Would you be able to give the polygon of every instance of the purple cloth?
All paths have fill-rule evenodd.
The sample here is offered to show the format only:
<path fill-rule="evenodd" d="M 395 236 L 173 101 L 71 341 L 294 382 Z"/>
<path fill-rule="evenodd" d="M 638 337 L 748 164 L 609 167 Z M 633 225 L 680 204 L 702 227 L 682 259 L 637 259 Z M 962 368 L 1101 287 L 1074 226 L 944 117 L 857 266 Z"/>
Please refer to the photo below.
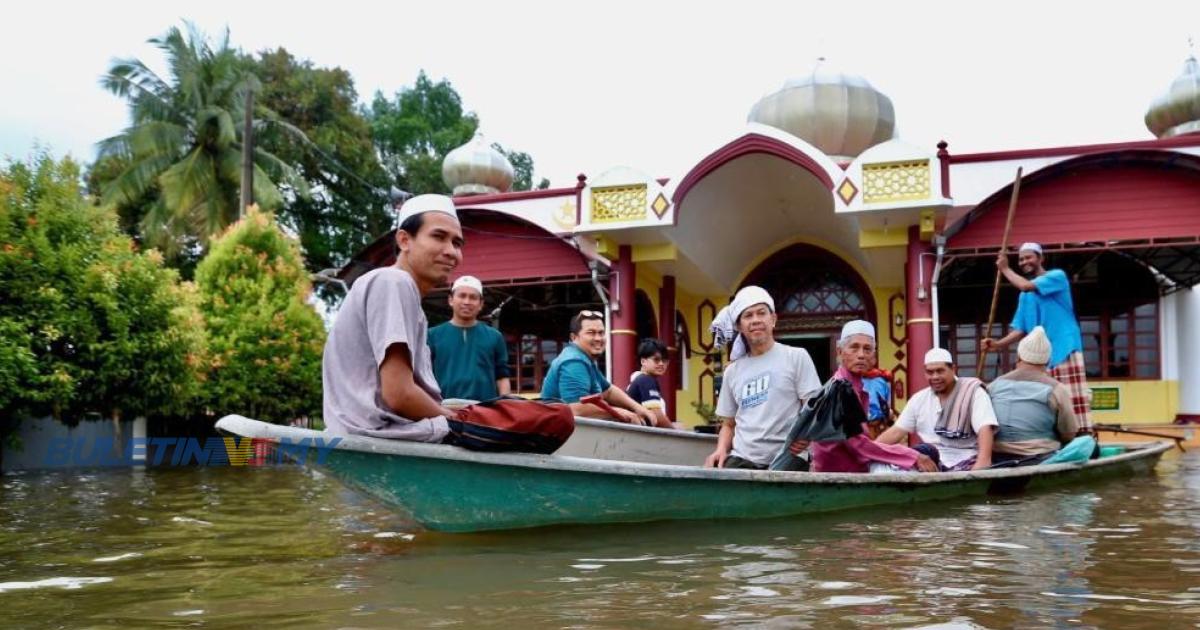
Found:
<path fill-rule="evenodd" d="M 905 446 L 882 444 L 872 441 L 865 432 L 847 440 L 832 442 L 816 442 L 811 445 L 813 472 L 838 472 L 867 473 L 871 462 L 890 464 L 907 469 L 915 468 L 918 452 Z M 833 378 L 845 380 L 851 383 L 865 411 L 869 404 L 869 398 L 863 386 L 861 377 L 851 373 L 843 367 L 839 367 Z"/>

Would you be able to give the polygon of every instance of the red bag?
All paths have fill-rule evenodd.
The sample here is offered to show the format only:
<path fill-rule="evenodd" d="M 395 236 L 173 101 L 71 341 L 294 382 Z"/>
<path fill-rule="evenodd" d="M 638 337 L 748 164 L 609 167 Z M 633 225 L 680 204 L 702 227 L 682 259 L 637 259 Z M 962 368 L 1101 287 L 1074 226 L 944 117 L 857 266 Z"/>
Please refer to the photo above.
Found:
<path fill-rule="evenodd" d="M 450 429 L 449 443 L 472 450 L 492 452 L 516 451 L 549 454 L 560 448 L 572 434 L 575 427 L 574 415 L 568 405 L 544 403 L 514 398 L 505 398 L 470 405 L 457 411 L 457 418 L 447 418 Z"/>

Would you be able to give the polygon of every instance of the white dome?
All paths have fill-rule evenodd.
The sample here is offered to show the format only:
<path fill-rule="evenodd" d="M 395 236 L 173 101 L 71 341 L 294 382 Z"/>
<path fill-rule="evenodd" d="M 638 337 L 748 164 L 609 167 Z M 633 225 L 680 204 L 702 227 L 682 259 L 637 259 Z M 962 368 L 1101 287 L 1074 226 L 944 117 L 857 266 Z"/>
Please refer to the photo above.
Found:
<path fill-rule="evenodd" d="M 895 114 L 891 99 L 874 88 L 864 77 L 834 70 L 822 57 L 811 73 L 788 80 L 779 90 L 764 97 L 755 104 L 748 117 L 749 121 L 776 127 L 810 143 L 837 161 L 849 161 L 869 147 L 893 138 L 895 126 Z"/>
<path fill-rule="evenodd" d="M 442 169 L 443 181 L 451 188 L 453 196 L 460 196 L 480 194 L 492 194 L 509 191 L 514 178 L 514 169 L 507 158 L 485 142 L 482 134 L 477 134 L 470 142 L 449 152 L 443 162 Z"/>
<path fill-rule="evenodd" d="M 1200 65 L 1194 56 L 1186 59 L 1182 73 L 1172 83 L 1168 90 L 1153 102 L 1145 115 L 1145 125 L 1156 137 L 1163 138 L 1191 133 L 1200 132 Z"/>

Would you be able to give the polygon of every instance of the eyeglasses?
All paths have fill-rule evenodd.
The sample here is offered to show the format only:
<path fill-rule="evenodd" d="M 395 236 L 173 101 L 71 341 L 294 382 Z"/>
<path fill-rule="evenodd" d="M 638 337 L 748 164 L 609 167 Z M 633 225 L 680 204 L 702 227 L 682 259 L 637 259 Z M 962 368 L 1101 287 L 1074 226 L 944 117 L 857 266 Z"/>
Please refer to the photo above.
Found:
<path fill-rule="evenodd" d="M 602 312 L 590 310 L 583 310 L 579 312 L 578 316 L 582 318 L 596 318 L 603 319 L 604 315 Z"/>

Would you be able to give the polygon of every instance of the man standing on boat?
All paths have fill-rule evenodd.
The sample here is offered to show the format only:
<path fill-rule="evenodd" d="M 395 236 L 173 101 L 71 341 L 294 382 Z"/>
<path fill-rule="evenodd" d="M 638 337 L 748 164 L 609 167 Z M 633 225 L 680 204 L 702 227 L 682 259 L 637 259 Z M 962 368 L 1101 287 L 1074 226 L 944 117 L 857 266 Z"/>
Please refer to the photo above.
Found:
<path fill-rule="evenodd" d="M 999 340 L 988 338 L 982 341 L 984 351 L 1003 349 L 1020 340 L 1038 326 L 1044 327 L 1054 351 L 1048 362 L 1049 373 L 1070 389 L 1072 406 L 1083 433 L 1092 433 L 1092 427 L 1089 414 L 1090 405 L 1080 329 L 1075 315 L 1068 277 L 1062 269 L 1047 270 L 1043 265 L 1043 249 L 1038 243 L 1028 242 L 1021 245 L 1018 254 L 1019 273 L 1010 268 L 1007 252 L 1000 252 L 996 264 L 999 270 L 1012 285 L 1021 291 L 1017 309 L 1011 324 L 1011 332 Z"/>
<path fill-rule="evenodd" d="M 573 317 L 570 323 L 570 342 L 553 361 L 544 378 L 541 398 L 567 402 L 576 416 L 607 419 L 638 425 L 654 426 L 657 420 L 651 412 L 619 388 L 612 385 L 597 366 L 596 359 L 605 353 L 606 346 L 605 315 L 599 311 L 583 310 Z M 595 404 L 580 401 L 589 396 L 599 396 Z"/>
<path fill-rule="evenodd" d="M 495 328 L 479 322 L 478 317 L 483 305 L 483 285 L 475 276 L 464 275 L 455 280 L 451 287 L 449 302 L 453 312 L 452 319 L 429 330 L 428 343 L 432 353 L 434 374 L 444 397 L 480 401 L 510 394 L 507 348 L 502 335 Z"/>
<path fill-rule="evenodd" d="M 937 447 L 942 468 L 948 470 L 972 470 L 988 468 L 992 462 L 993 439 L 998 424 L 988 395 L 979 379 L 957 376 L 951 353 L 941 348 L 933 348 L 925 354 L 924 367 L 929 386 L 915 393 L 909 400 L 896 423 L 875 440 L 884 444 L 900 444 L 915 432 L 922 441 Z"/>
<path fill-rule="evenodd" d="M 731 363 L 725 370 L 716 412 L 721 422 L 717 448 L 704 462 L 709 467 L 765 469 L 782 448 L 791 425 L 799 412 L 802 402 L 820 389 L 821 384 L 811 358 L 805 350 L 777 343 L 772 335 L 777 321 L 773 298 L 762 287 L 748 286 L 738 291 L 731 304 L 715 317 L 714 327 L 736 330 L 737 334 L 730 355 Z"/>
<path fill-rule="evenodd" d="M 994 380 L 988 387 L 999 425 L 994 448 L 994 459 L 998 462 L 1012 460 L 1025 460 L 1029 463 L 1036 463 L 1052 454 L 1074 438 L 1079 431 L 1079 424 L 1073 409 L 1070 390 L 1045 371 L 1052 355 L 1052 343 L 1039 325 L 1018 343 L 1018 361 L 1016 369 Z"/>

